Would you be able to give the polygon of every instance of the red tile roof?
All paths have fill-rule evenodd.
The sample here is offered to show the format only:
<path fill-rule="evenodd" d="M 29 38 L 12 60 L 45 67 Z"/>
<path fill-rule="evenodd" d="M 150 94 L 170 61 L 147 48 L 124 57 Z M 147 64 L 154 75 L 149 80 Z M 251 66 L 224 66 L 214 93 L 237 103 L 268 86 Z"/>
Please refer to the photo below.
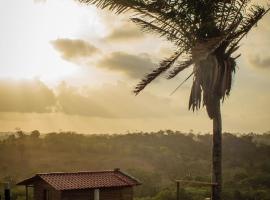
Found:
<path fill-rule="evenodd" d="M 134 178 L 124 173 L 119 170 L 112 170 L 108 171 L 85 172 L 62 173 L 43 173 L 37 174 L 33 177 L 25 180 L 17 184 L 20 185 L 29 185 L 33 184 L 36 180 L 41 179 L 48 183 L 50 185 L 57 190 L 67 190 L 80 189 L 99 188 L 118 187 L 135 186 L 140 184 L 140 182 Z"/>

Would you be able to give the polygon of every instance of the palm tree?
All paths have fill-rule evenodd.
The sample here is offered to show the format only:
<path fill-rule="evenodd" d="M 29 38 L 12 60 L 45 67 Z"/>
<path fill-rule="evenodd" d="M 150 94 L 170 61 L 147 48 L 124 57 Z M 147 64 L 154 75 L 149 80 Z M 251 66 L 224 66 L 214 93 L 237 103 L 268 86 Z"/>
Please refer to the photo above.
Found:
<path fill-rule="evenodd" d="M 251 0 L 78 0 L 79 2 L 87 4 L 93 4 L 102 9 L 106 8 L 118 14 L 126 12 L 133 13 L 133 17 L 129 19 L 141 27 L 143 31 L 155 33 L 173 43 L 176 49 L 172 56 L 161 61 L 158 67 L 144 77 L 134 90 L 135 95 L 140 93 L 145 87 L 164 72 L 168 73 L 167 79 L 171 79 L 175 77 L 181 72 L 189 67 L 193 67 L 193 72 L 185 79 L 193 78 L 189 102 L 189 109 L 194 110 L 200 109 L 201 105 L 206 107 L 208 115 L 213 121 L 213 138 L 212 161 L 212 182 L 217 183 L 212 189 L 212 200 L 221 200 L 222 184 L 222 125 L 220 107 L 220 102 L 224 100 L 230 94 L 232 82 L 232 77 L 235 71 L 236 65 L 236 59 L 242 55 L 233 56 L 239 48 L 239 43 L 269 10 L 261 5 L 254 5 Z"/>

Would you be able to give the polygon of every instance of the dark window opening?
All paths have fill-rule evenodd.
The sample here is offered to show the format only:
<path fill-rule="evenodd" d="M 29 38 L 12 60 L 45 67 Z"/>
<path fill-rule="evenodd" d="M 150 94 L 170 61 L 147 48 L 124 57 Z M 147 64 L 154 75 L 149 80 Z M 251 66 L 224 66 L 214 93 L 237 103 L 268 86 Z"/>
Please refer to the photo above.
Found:
<path fill-rule="evenodd" d="M 50 200 L 50 194 L 48 189 L 44 189 L 43 194 L 43 200 Z"/>

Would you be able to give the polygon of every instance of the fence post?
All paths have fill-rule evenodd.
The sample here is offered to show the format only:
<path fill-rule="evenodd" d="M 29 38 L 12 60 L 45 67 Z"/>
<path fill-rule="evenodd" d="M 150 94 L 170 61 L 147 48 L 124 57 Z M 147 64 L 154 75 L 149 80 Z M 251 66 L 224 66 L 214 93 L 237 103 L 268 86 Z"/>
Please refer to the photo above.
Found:
<path fill-rule="evenodd" d="M 180 200 L 180 183 L 181 182 L 177 181 L 177 200 Z"/>

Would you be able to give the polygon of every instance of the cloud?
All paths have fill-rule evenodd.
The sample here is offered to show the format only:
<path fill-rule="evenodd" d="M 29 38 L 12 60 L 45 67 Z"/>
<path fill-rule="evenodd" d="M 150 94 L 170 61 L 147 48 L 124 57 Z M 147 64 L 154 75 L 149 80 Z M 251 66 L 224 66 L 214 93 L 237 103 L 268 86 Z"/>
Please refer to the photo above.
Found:
<path fill-rule="evenodd" d="M 149 54 L 144 53 L 137 55 L 127 53 L 120 51 L 104 54 L 100 53 L 99 56 L 99 60 L 91 59 L 94 55 L 101 51 L 96 47 L 83 40 L 59 39 L 52 42 L 54 48 L 60 52 L 65 60 L 72 62 L 79 65 L 86 66 L 91 66 L 96 65 L 96 67 L 105 69 L 113 71 L 121 72 L 129 77 L 137 79 L 138 78 L 142 78 L 147 72 L 156 67 L 154 63 Z M 119 36 L 111 36 L 114 37 L 128 37 L 121 35 L 123 36 L 117 35 Z M 126 31 L 120 31 L 118 33 L 122 34 Z M 125 32 L 128 33 L 129 31 Z"/>
<path fill-rule="evenodd" d="M 99 49 L 94 46 L 91 44 L 83 40 L 77 39 L 74 40 L 70 39 L 58 39 L 51 42 L 54 48 L 62 54 L 62 58 L 63 58 L 66 60 L 71 61 L 82 58 L 89 57 L 99 52 Z"/>
<path fill-rule="evenodd" d="M 261 68 L 261 69 L 265 68 L 270 68 L 270 56 L 269 52 L 270 40 L 269 36 L 270 32 L 270 22 L 270 15 L 267 15 L 259 22 L 258 27 L 254 28 L 250 33 L 247 38 L 245 38 L 242 42 L 243 45 L 242 49 L 240 53 L 243 53 L 243 59 L 247 59 L 245 60 L 254 67 Z"/>
<path fill-rule="evenodd" d="M 117 27 L 112 30 L 111 34 L 107 37 L 106 36 L 106 41 L 121 42 L 121 41 L 125 42 L 129 42 L 133 40 L 136 40 L 144 38 L 144 34 L 134 26 L 131 26 L 130 23 L 123 23 L 121 27 Z"/>
<path fill-rule="evenodd" d="M 33 112 L 40 113 L 51 112 L 52 108 L 56 105 L 56 99 L 52 90 L 49 89 L 45 84 L 38 80 L 32 80 L 30 81 L 26 80 L 16 81 L 0 80 L 0 94 L 1 98 L 0 103 L 0 112 L 14 112 L 29 113 Z"/>
<path fill-rule="evenodd" d="M 177 109 L 171 103 L 171 99 L 157 96 L 146 92 L 136 98 L 132 92 L 132 87 L 128 86 L 125 82 L 119 82 L 116 84 L 107 84 L 95 89 L 86 87 L 79 87 L 79 88 L 68 86 L 64 83 L 60 84 L 54 91 L 48 88 L 45 84 L 38 80 L 28 80 L 14 81 L 0 80 L 0 93 L 1 97 L 0 106 L 0 113 L 50 113 L 72 115 L 99 118 L 144 118 L 153 117 L 157 118 L 175 115 Z"/>
<path fill-rule="evenodd" d="M 136 97 L 132 94 L 132 88 L 128 86 L 125 82 L 120 82 L 115 85 L 110 84 L 104 85 L 98 89 L 93 89 L 87 88 L 81 91 L 77 88 L 68 87 L 63 83 L 59 88 L 58 100 L 61 107 L 61 112 L 70 115 L 77 115 L 90 117 L 113 118 L 144 118 L 153 117 L 157 118 L 161 117 L 172 116 L 176 114 L 175 110 L 179 110 L 169 103 L 171 103 L 171 99 L 162 97 L 159 97 L 146 92 L 143 95 Z"/>
<path fill-rule="evenodd" d="M 106 108 L 106 105 L 101 105 L 99 100 L 98 100 L 96 96 L 89 95 L 91 96 L 81 94 L 77 92 L 77 88 L 68 87 L 66 84 L 61 84 L 58 89 L 59 89 L 58 100 L 60 107 L 60 111 L 66 114 L 71 115 L 77 115 L 95 117 L 112 117 L 111 115 Z"/>
<path fill-rule="evenodd" d="M 127 75 L 132 78 L 142 78 L 145 74 L 147 72 L 155 67 L 155 65 L 148 54 L 133 55 L 122 52 L 114 52 L 104 57 L 103 58 L 103 59 L 98 62 L 97 66 L 101 68 L 105 68 L 109 70 L 121 72 Z"/>
<path fill-rule="evenodd" d="M 98 14 L 101 20 L 102 24 L 106 27 L 107 31 L 107 32 L 104 38 L 104 42 L 128 42 L 135 41 L 141 39 L 145 39 L 146 33 L 142 32 L 138 26 L 130 20 L 130 14 L 132 13 L 127 13 L 119 15 L 114 15 L 116 14 L 107 10 L 98 10 Z"/>
<path fill-rule="evenodd" d="M 265 57 L 255 56 L 251 56 L 249 59 L 250 63 L 255 67 L 262 68 L 267 69 L 265 68 L 270 68 L 270 56 Z"/>

